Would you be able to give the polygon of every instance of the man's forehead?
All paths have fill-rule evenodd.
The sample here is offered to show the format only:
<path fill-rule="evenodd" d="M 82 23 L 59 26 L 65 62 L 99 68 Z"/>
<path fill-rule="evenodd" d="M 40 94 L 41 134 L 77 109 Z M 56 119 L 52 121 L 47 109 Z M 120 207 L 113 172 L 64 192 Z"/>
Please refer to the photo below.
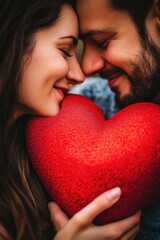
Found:
<path fill-rule="evenodd" d="M 85 19 L 88 15 L 92 15 L 96 14 L 96 16 L 98 12 L 100 13 L 106 9 L 111 7 L 110 1 L 112 0 L 96 0 L 98 1 L 92 0 L 78 0 L 76 6 L 76 10 L 79 16 L 79 17 L 84 16 L 85 16 Z"/>
<path fill-rule="evenodd" d="M 102 31 L 100 32 L 104 32 L 106 31 L 104 28 L 106 24 L 108 29 L 109 25 L 108 22 L 110 22 L 110 23 L 114 21 L 117 13 L 117 11 L 106 4 L 106 0 L 100 0 L 96 1 L 90 0 L 78 0 L 77 11 L 78 16 L 81 35 L 86 35 L 86 33 L 90 32 L 89 36 L 90 35 Z"/>
<path fill-rule="evenodd" d="M 92 7 L 90 6 L 95 6 L 99 5 L 104 7 L 108 5 L 109 6 L 112 1 L 113 0 L 97 0 L 99 1 L 91 0 L 77 0 L 77 4 L 76 5 L 77 9 L 80 8 L 83 4 L 87 7 L 88 6 Z"/>
<path fill-rule="evenodd" d="M 80 31 L 80 35 L 79 37 L 83 40 L 87 40 L 85 39 L 90 38 L 96 36 L 103 36 L 107 37 L 107 36 L 109 37 L 115 33 L 113 32 L 115 32 L 113 28 L 94 28 L 94 29 L 86 31 Z"/>

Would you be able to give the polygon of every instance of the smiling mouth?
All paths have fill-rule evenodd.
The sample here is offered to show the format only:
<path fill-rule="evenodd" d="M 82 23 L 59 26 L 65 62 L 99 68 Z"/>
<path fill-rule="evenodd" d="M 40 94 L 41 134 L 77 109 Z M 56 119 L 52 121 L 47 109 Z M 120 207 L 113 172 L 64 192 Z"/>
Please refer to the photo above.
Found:
<path fill-rule="evenodd" d="M 119 77 L 123 75 L 122 73 L 116 73 L 118 74 L 113 74 L 113 75 L 107 78 L 109 87 L 112 87 L 110 88 L 114 87 L 115 84 L 119 78 Z"/>
<path fill-rule="evenodd" d="M 69 90 L 68 88 L 59 87 L 55 87 L 54 85 L 54 87 L 57 91 L 57 92 L 61 94 L 61 96 L 65 97 Z"/>

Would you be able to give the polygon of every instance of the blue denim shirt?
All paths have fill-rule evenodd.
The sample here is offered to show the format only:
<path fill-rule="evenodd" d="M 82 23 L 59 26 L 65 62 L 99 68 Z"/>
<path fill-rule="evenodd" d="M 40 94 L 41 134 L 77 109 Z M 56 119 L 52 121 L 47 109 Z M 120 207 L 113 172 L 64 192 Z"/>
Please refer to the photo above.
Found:
<path fill-rule="evenodd" d="M 151 204 L 146 207 L 142 210 L 141 227 L 140 233 L 139 234 L 136 238 L 136 240 L 160 240 L 160 201 L 158 200 L 156 201 L 155 201 Z"/>
<path fill-rule="evenodd" d="M 116 106 L 114 98 L 114 94 L 113 94 L 108 86 L 107 81 L 100 78 L 90 77 L 92 78 L 87 78 L 83 83 L 72 88 L 70 92 L 73 93 L 79 94 L 85 96 L 95 102 L 99 107 L 102 111 L 106 119 L 108 119 L 114 115 L 118 110 Z M 136 240 L 160 240 L 160 200 L 159 202 L 158 200 L 143 209 L 142 211 L 141 226 L 139 235 L 136 238 Z"/>

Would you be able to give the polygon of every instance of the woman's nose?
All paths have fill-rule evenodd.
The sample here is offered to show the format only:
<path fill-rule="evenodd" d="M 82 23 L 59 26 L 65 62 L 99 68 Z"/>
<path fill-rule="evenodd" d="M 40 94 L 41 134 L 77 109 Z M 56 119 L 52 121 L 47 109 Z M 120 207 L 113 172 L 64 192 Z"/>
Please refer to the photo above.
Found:
<path fill-rule="evenodd" d="M 85 78 L 85 77 L 79 64 L 76 58 L 77 57 L 73 57 L 75 58 L 74 60 L 72 59 L 69 65 L 69 70 L 67 76 L 68 79 L 71 84 L 79 84 L 83 82 Z"/>

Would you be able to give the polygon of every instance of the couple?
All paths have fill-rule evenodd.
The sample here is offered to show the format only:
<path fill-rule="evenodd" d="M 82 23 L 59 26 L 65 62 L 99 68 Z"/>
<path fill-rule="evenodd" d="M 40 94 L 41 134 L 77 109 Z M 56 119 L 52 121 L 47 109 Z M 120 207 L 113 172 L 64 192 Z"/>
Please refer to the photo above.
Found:
<path fill-rule="evenodd" d="M 73 240 L 81 239 L 85 240 L 116 239 L 126 240 L 135 238 L 139 230 L 140 212 L 126 219 L 100 227 L 92 225 L 92 219 L 102 211 L 112 206 L 120 197 L 121 193 L 120 189 L 116 188 L 101 195 L 69 220 L 57 205 L 53 203 L 39 181 L 27 155 L 24 142 L 24 132 L 27 115 L 54 116 L 59 112 L 61 102 L 69 89 L 68 84 L 75 85 L 84 81 L 84 74 L 88 76 L 97 73 L 103 78 L 108 79 L 109 86 L 116 94 L 116 100 L 120 107 L 124 107 L 134 102 L 145 101 L 160 103 L 160 79 L 159 60 L 160 54 L 159 50 L 160 42 L 160 0 L 154 0 L 80 0 L 74 1 L 68 0 L 38 0 L 32 1 L 22 0 L 15 3 L 11 0 L 5 0 L 1 6 L 0 15 L 1 19 L 0 32 L 0 54 L 1 58 L 0 71 L 0 110 L 1 114 L 0 125 L 1 138 L 0 147 L 1 165 L 0 172 L 0 239 L 27 239 L 34 240 L 38 239 Z M 73 9 L 74 7 L 79 19 L 80 36 L 84 43 L 84 50 L 82 62 L 82 72 L 76 60 L 75 52 L 78 36 L 78 19 Z M 57 232 L 53 237 L 53 229 L 51 221 Z M 151 239 L 149 232 L 146 238 L 140 237 L 139 239 Z M 148 220 L 152 227 L 152 218 Z M 152 239 L 158 239 L 155 233 Z M 47 208 L 48 201 L 49 205 L 50 215 Z"/>

